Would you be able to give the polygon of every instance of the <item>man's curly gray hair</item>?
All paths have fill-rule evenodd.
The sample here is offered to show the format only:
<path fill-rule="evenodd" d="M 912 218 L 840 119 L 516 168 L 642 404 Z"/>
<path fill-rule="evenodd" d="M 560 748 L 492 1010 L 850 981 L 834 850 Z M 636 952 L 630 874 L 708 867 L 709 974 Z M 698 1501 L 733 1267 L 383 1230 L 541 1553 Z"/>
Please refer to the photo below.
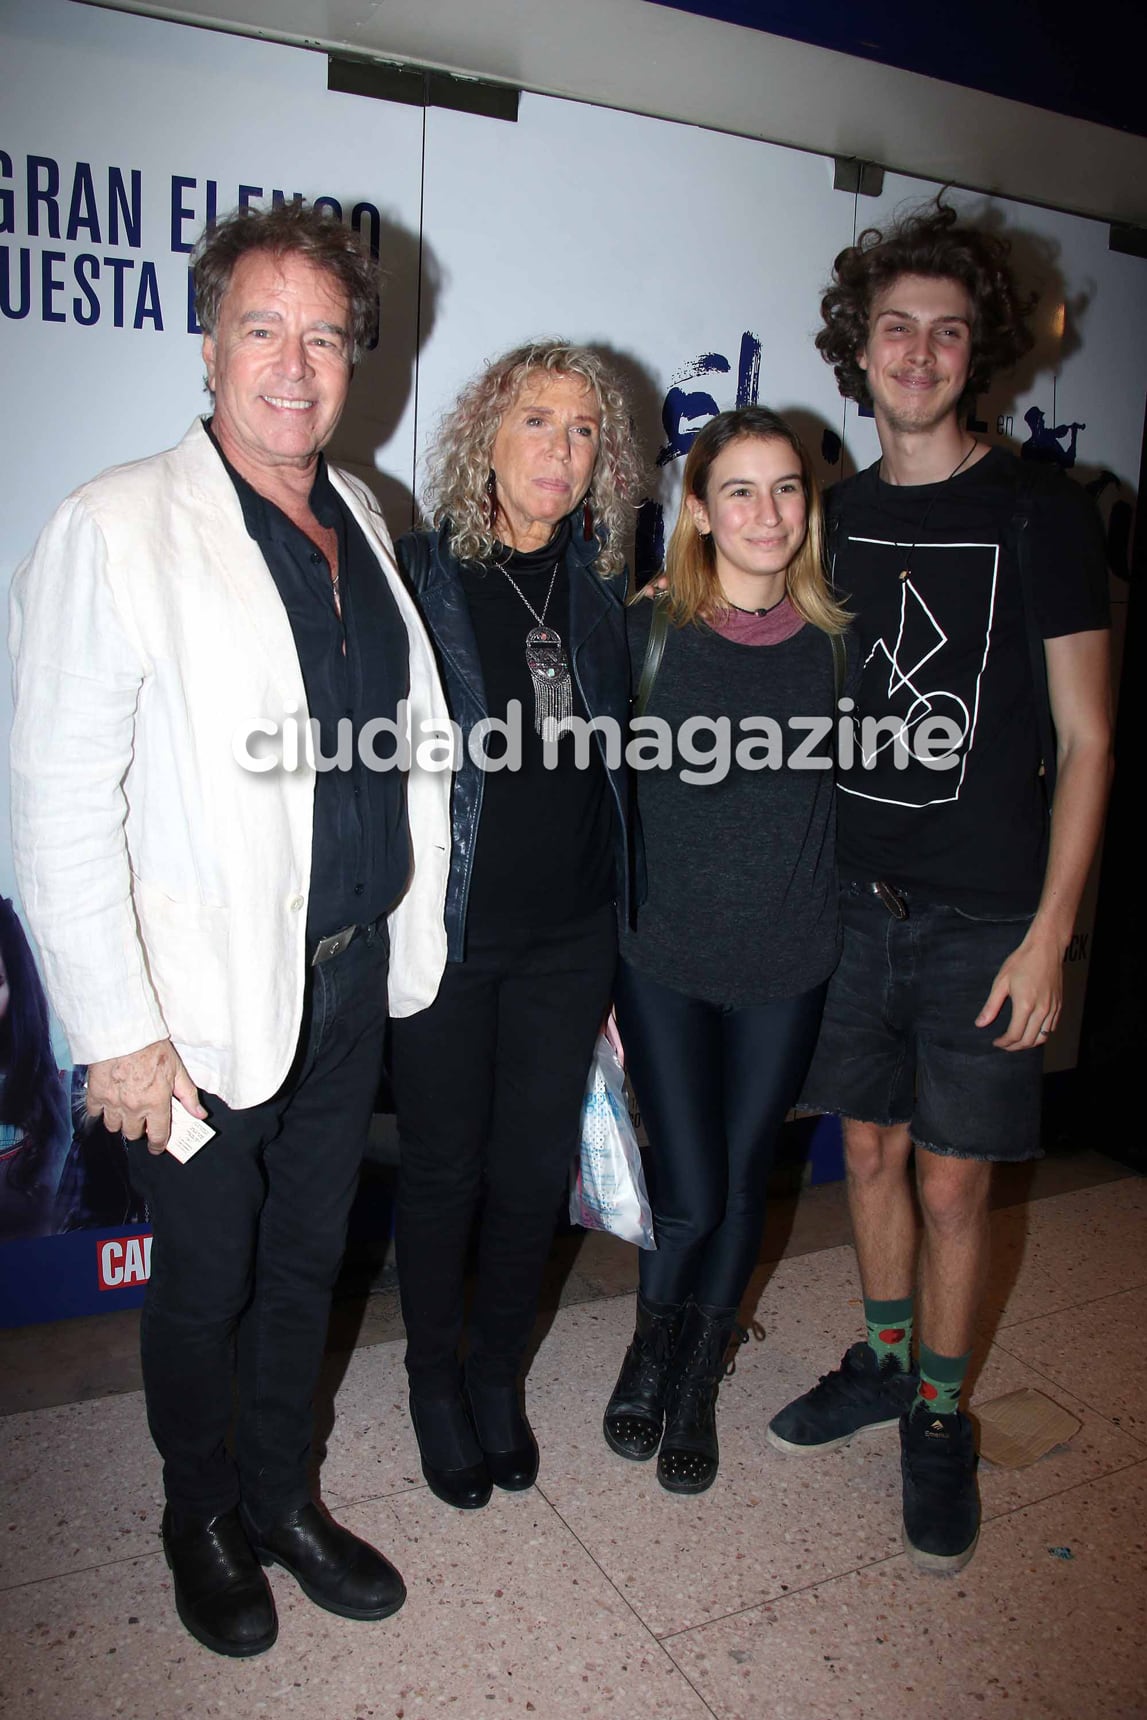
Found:
<path fill-rule="evenodd" d="M 602 416 L 599 451 L 587 499 L 604 542 L 596 564 L 602 577 L 613 577 L 624 568 L 624 548 L 641 482 L 641 463 L 635 443 L 629 406 L 617 377 L 594 351 L 556 338 L 519 346 L 492 362 L 464 388 L 453 408 L 443 416 L 427 458 L 426 511 L 437 527 L 449 521 L 452 552 L 463 562 L 484 562 L 492 556 L 495 540 L 489 516 L 487 482 L 491 468 L 491 450 L 504 415 L 518 397 L 529 376 L 539 372 L 583 378 L 593 392 Z"/>

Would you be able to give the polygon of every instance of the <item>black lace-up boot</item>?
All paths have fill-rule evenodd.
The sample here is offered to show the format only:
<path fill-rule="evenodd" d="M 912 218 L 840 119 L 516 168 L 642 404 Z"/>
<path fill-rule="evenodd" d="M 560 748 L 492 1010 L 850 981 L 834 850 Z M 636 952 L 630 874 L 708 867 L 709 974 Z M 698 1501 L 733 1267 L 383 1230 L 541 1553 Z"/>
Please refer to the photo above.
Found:
<path fill-rule="evenodd" d="M 725 1356 L 735 1331 L 743 1343 L 748 1336 L 736 1325 L 736 1308 L 722 1308 L 691 1304 L 687 1307 L 674 1358 L 666 1405 L 665 1429 L 658 1458 L 657 1479 L 667 1490 L 691 1495 L 710 1488 L 718 1472 L 719 1454 L 715 1417 L 716 1394 L 725 1371 Z"/>
<path fill-rule="evenodd" d="M 612 1451 L 634 1461 L 646 1461 L 654 1455 L 661 1440 L 666 1392 L 670 1368 L 684 1311 L 682 1304 L 650 1303 L 638 1294 L 635 1331 L 603 1418 L 603 1434 Z"/>

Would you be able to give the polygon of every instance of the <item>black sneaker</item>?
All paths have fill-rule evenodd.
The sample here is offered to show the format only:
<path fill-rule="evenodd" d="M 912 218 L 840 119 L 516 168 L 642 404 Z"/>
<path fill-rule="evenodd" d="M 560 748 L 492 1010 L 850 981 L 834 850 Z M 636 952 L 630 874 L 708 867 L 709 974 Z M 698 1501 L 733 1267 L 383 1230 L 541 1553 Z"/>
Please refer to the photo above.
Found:
<path fill-rule="evenodd" d="M 766 1439 L 774 1448 L 790 1454 L 822 1454 L 844 1446 L 859 1432 L 893 1426 L 911 1406 L 918 1384 L 917 1374 L 904 1372 L 890 1354 L 879 1362 L 869 1344 L 862 1339 L 844 1354 L 839 1368 L 821 1377 L 817 1385 L 777 1413 L 766 1430 Z"/>
<path fill-rule="evenodd" d="M 921 1404 L 902 1418 L 900 1426 L 903 1493 L 903 1539 L 906 1552 L 919 1569 L 935 1573 L 957 1573 L 971 1560 L 978 1540 L 981 1512 L 976 1479 L 977 1459 L 971 1422 L 962 1413 L 938 1414 Z"/>

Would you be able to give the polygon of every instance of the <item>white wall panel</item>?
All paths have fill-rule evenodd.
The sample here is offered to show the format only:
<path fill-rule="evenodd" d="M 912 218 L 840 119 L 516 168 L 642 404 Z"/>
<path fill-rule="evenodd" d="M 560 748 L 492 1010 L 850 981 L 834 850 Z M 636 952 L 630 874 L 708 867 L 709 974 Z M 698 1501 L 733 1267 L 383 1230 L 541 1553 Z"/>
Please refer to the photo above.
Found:
<path fill-rule="evenodd" d="M 415 110 L 327 92 L 324 60 L 305 52 L 68 4 L 63 0 L 19 0 L 5 6 L 5 50 L 0 66 L 0 146 L 13 161 L 0 190 L 13 193 L 15 231 L 3 236 L 10 253 L 26 248 L 32 253 L 33 306 L 22 322 L 0 318 L 7 390 L 25 404 L 0 425 L 0 454 L 23 475 L 3 523 L 2 562 L 25 549 L 55 500 L 97 468 L 169 445 L 204 404 L 198 340 L 187 334 L 186 256 L 172 251 L 173 175 L 197 181 L 178 195 L 190 212 L 177 237 L 187 241 L 202 227 L 212 180 L 220 213 L 238 203 L 242 186 L 260 189 L 266 202 L 274 191 L 338 197 L 347 212 L 369 202 L 400 229 L 388 249 L 396 275 L 387 303 L 387 358 L 367 358 L 356 405 L 380 384 L 388 396 L 386 414 L 379 406 L 373 427 L 400 476 L 410 478 L 409 449 L 389 445 L 394 422 L 412 384 L 415 261 L 418 225 L 422 115 Z M 142 243 L 136 248 L 107 244 L 106 220 L 98 242 L 82 230 L 72 242 L 27 234 L 25 183 L 26 156 L 45 156 L 59 163 L 63 222 L 78 162 L 90 163 L 101 216 L 108 167 L 142 174 Z M 126 274 L 126 328 L 114 329 L 108 278 L 98 284 L 103 313 L 94 327 L 80 327 L 71 315 L 73 258 L 84 252 L 128 258 L 137 266 Z M 140 262 L 155 263 L 165 327 L 130 328 Z M 67 313 L 61 325 L 42 322 L 39 285 L 43 251 L 64 251 L 57 305 Z M 395 349 L 406 362 L 406 377 L 395 375 Z"/>
<path fill-rule="evenodd" d="M 50 0 L 11 0 L 5 7 L 0 102 L 0 172 L 9 310 L 20 310 L 22 269 L 29 268 L 30 302 L 24 317 L 0 314 L 0 349 L 7 409 L 0 420 L 0 467 L 6 474 L 6 503 L 0 521 L 0 591 L 59 500 L 102 468 L 170 446 L 205 405 L 198 337 L 188 332 L 187 256 L 171 246 L 194 239 L 207 214 L 210 180 L 220 213 L 238 204 L 244 185 L 268 202 L 274 191 L 339 198 L 347 217 L 361 203 L 380 210 L 390 279 L 380 349 L 365 358 L 334 452 L 345 464 L 369 474 L 379 449 L 377 490 L 400 525 L 408 524 L 414 448 L 410 431 L 395 433 L 413 389 L 422 112 L 327 92 L 325 61 L 305 52 Z M 130 200 L 133 171 L 139 175 L 138 244 L 122 218 L 113 244 L 107 194 L 109 168 L 119 168 Z M 52 237 L 50 205 L 28 206 L 28 157 L 57 164 L 60 238 Z M 0 889 L 11 895 L 6 770 L 0 770 Z M 75 283 L 76 258 L 96 257 L 100 278 L 91 277 L 99 319 L 84 327 L 75 315 L 92 316 L 92 301 Z M 159 312 L 132 326 L 145 263 L 153 268 Z M 92 223 L 66 235 L 79 162 L 89 164 L 95 198 L 78 193 L 77 213 Z M 114 269 L 105 259 L 121 264 L 124 327 L 115 326 Z M 7 674 L 0 677 L 0 725 L 6 734 L 10 708 Z M 48 294 L 48 309 L 64 320 L 44 320 L 44 268 L 63 285 Z M 191 212 L 173 232 L 173 199 Z M 38 186 L 50 185 L 52 169 L 34 170 Z M 176 176 L 196 184 L 172 189 Z"/>
<path fill-rule="evenodd" d="M 348 0 L 93 0 L 97 3 L 191 21 L 336 52 L 434 66 L 615 109 L 676 120 L 813 151 L 860 157 L 900 171 L 1137 224 L 1147 222 L 1147 140 L 1120 130 L 777 35 L 632 0 Z"/>

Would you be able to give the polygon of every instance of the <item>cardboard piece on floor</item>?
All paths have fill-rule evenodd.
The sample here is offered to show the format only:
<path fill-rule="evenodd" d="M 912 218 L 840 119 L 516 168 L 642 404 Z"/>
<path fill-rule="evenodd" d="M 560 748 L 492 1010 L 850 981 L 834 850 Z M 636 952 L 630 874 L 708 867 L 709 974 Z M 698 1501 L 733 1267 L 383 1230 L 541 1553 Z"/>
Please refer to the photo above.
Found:
<path fill-rule="evenodd" d="M 980 1426 L 980 1455 L 998 1466 L 1020 1468 L 1034 1463 L 1054 1447 L 1070 1440 L 1080 1430 L 1080 1421 L 1036 1388 L 1023 1388 L 974 1406 Z"/>

